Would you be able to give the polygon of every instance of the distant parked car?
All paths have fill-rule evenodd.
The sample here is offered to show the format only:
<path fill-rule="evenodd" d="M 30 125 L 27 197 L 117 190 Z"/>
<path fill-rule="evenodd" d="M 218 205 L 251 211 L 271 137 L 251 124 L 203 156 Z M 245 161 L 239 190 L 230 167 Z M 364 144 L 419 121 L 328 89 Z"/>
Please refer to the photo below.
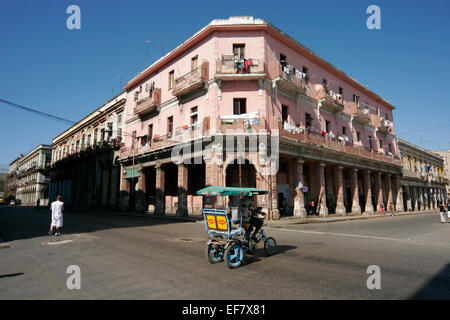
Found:
<path fill-rule="evenodd" d="M 7 198 L 1 197 L 0 198 L 0 205 L 7 205 L 9 202 Z"/>
<path fill-rule="evenodd" d="M 21 205 L 21 199 L 15 199 L 14 201 L 15 205 Z"/>

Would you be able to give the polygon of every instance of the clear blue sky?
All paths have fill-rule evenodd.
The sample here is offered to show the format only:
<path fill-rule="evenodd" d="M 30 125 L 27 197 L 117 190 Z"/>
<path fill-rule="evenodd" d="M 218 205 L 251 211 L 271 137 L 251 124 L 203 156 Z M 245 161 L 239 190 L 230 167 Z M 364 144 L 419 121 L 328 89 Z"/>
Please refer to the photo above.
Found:
<path fill-rule="evenodd" d="M 213 19 L 239 15 L 249 15 L 267 20 L 396 106 L 394 117 L 396 132 L 403 138 L 429 149 L 450 149 L 450 79 L 450 0 L 418 1 L 395 0 L 383 1 L 348 0 L 342 1 L 226 1 L 174 1 L 74 0 L 4 1 L 0 2 L 0 98 L 14 102 L 65 118 L 77 121 L 121 91 L 119 75 L 123 76 L 123 85 L 145 66 L 146 40 L 151 40 L 149 62 L 153 62 L 185 40 Z M 26 153 L 40 143 L 50 144 L 53 138 L 69 126 L 49 120 L 0 104 L 0 167 L 10 162 L 21 153 Z M 373 3 L 381 7 L 381 30 L 367 30 L 365 9 Z M 76 3 L 81 9 L 81 30 L 67 30 L 66 25 L 66 7 Z M 417 131 L 443 125 L 449 125 L 440 129 Z M 160 39 L 165 39 L 162 47 Z"/>

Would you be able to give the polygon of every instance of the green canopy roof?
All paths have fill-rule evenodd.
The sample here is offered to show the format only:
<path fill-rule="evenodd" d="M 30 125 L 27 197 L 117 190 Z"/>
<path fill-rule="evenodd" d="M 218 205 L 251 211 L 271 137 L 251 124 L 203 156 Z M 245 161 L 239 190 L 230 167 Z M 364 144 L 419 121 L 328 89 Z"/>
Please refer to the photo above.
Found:
<path fill-rule="evenodd" d="M 253 188 L 228 187 L 210 186 L 208 187 L 207 187 L 197 191 L 197 194 L 200 195 L 212 196 L 219 195 L 223 196 L 234 195 L 246 195 L 250 196 L 254 195 L 267 194 L 268 192 L 269 191 Z"/>

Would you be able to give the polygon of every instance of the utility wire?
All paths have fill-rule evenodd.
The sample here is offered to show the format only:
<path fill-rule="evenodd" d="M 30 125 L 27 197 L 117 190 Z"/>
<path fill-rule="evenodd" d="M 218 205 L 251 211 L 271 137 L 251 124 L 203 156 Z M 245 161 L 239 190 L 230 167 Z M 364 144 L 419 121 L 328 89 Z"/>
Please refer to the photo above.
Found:
<path fill-rule="evenodd" d="M 62 118 L 49 114 L 39 111 L 35 109 L 23 106 L 0 98 L 0 102 L 4 103 L 16 108 L 23 110 L 27 112 L 32 113 L 45 118 L 63 123 L 69 124 L 72 125 L 76 123 L 76 122 Z"/>
<path fill-rule="evenodd" d="M 400 136 L 400 134 L 403 135 L 413 133 L 417 133 L 431 130 L 443 128 L 448 127 L 450 127 L 450 124 L 446 124 L 444 125 L 443 125 L 422 129 L 411 131 L 398 133 Z"/>

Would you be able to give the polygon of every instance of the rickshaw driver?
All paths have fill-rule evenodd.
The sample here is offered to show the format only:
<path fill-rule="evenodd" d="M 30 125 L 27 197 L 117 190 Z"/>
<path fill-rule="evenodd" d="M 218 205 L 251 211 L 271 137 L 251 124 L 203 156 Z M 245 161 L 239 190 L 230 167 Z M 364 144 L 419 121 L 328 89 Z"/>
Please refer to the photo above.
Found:
<path fill-rule="evenodd" d="M 242 226 L 245 230 L 249 232 L 249 233 L 252 232 L 254 226 L 255 229 L 252 236 L 250 237 L 254 240 L 256 240 L 256 235 L 261 228 L 263 224 L 263 220 L 252 215 L 255 210 L 254 204 L 253 202 L 249 196 L 245 196 L 241 201 L 240 205 L 240 209 L 242 213 L 242 217 L 243 221 Z"/>

